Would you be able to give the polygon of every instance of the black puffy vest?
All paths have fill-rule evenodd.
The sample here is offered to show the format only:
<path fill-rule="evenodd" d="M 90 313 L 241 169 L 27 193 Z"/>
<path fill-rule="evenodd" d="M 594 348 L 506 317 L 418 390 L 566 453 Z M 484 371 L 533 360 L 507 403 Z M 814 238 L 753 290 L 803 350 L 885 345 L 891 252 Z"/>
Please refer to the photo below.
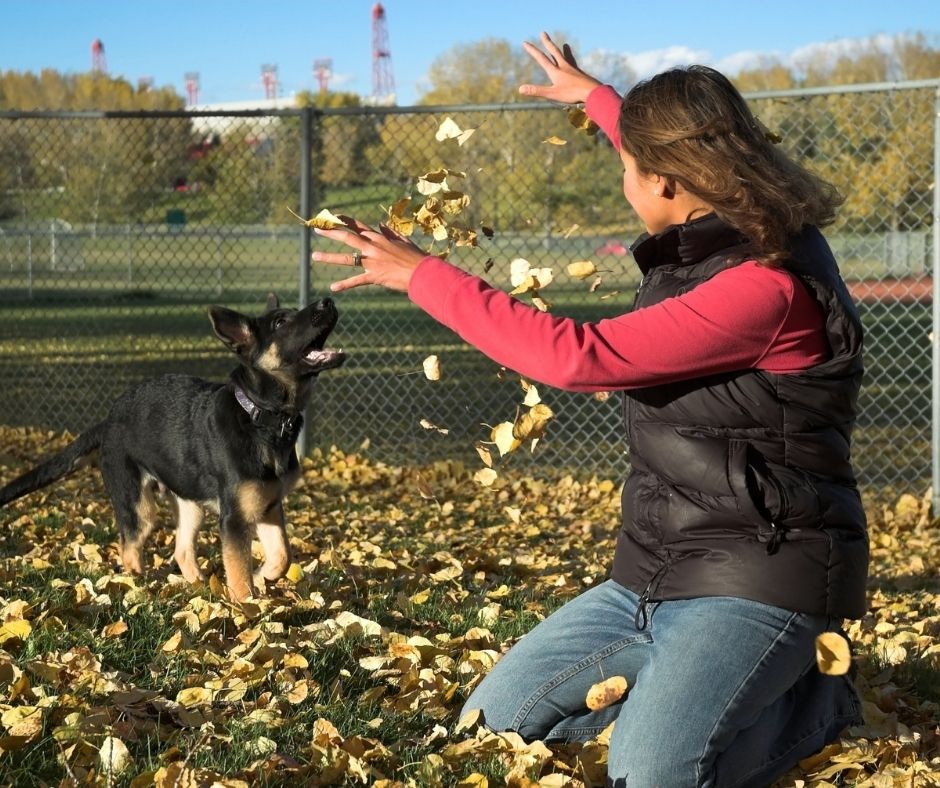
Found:
<path fill-rule="evenodd" d="M 829 248 L 819 231 L 811 227 L 793 239 L 787 269 L 795 273 L 823 307 L 831 358 L 800 373 L 781 375 L 750 369 L 624 392 L 624 408 L 631 469 L 622 493 L 623 522 L 614 559 L 613 579 L 638 593 L 644 601 L 710 596 L 737 596 L 801 612 L 847 618 L 863 616 L 868 560 L 867 524 L 850 461 L 850 442 L 862 372 L 862 327 Z M 713 214 L 638 240 L 631 249 L 644 275 L 634 306 L 639 308 L 688 291 L 723 270 L 748 258 L 746 239 Z"/>

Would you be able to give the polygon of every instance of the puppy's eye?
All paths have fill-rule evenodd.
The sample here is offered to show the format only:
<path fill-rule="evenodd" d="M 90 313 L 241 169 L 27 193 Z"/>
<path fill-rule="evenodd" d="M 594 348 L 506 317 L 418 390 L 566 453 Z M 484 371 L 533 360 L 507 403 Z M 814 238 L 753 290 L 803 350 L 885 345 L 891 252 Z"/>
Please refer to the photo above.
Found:
<path fill-rule="evenodd" d="M 277 318 L 274 322 L 273 326 L 276 331 L 283 325 L 287 322 L 285 318 Z"/>

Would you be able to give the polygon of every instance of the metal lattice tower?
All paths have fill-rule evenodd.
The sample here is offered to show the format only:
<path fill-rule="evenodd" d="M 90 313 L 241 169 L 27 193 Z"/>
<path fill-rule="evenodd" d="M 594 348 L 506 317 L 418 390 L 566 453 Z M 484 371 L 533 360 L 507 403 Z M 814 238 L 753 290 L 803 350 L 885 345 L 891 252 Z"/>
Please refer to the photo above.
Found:
<path fill-rule="evenodd" d="M 323 93 L 327 92 L 330 79 L 332 75 L 332 58 L 320 58 L 313 61 L 313 73 L 317 80 L 320 92 Z"/>
<path fill-rule="evenodd" d="M 99 39 L 95 39 L 91 45 L 91 71 L 97 73 L 107 73 L 107 66 L 103 42 Z"/>
<path fill-rule="evenodd" d="M 376 104 L 394 104 L 395 90 L 391 61 L 391 54 L 385 10 L 381 3 L 377 2 L 372 9 L 373 59 L 373 74 L 372 97 Z"/>
<path fill-rule="evenodd" d="M 265 96 L 266 99 L 273 99 L 277 97 L 278 87 L 278 75 L 277 77 L 278 67 L 274 64 L 263 64 L 261 67 L 261 73 Z"/>
<path fill-rule="evenodd" d="M 188 106 L 194 106 L 198 104 L 198 97 L 200 85 L 200 76 L 198 72 L 187 72 L 185 75 L 185 88 L 187 96 Z"/>

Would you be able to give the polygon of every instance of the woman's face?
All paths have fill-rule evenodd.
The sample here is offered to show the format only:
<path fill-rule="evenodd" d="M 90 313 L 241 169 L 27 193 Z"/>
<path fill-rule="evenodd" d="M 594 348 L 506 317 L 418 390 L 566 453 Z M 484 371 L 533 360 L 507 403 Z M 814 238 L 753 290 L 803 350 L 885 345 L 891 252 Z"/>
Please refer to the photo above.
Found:
<path fill-rule="evenodd" d="M 662 179 L 653 174 L 646 175 L 640 172 L 633 156 L 621 149 L 620 156 L 624 167 L 623 184 L 624 196 L 651 234 L 658 233 L 674 222 L 671 217 L 669 201 L 662 198 Z"/>

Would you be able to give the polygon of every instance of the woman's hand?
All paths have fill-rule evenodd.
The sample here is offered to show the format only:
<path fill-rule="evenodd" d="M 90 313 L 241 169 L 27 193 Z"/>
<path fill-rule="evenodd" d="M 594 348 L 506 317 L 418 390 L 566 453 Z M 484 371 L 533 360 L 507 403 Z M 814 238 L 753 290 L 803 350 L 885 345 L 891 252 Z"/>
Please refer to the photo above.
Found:
<path fill-rule="evenodd" d="M 350 217 L 341 217 L 347 224 L 349 230 L 314 230 L 321 236 L 348 245 L 352 251 L 343 253 L 313 252 L 312 259 L 317 262 L 352 267 L 355 275 L 331 284 L 330 291 L 337 292 L 365 285 L 379 285 L 394 290 L 407 292 L 413 271 L 427 254 L 409 241 L 382 224 L 378 231 Z"/>
<path fill-rule="evenodd" d="M 547 33 L 542 32 L 541 39 L 545 52 L 529 42 L 524 42 L 523 46 L 525 50 L 545 72 L 552 84 L 548 86 L 524 84 L 519 87 L 519 92 L 524 95 L 544 98 L 566 104 L 582 103 L 586 100 L 589 93 L 601 83 L 580 69 L 577 64 L 569 45 L 565 43 L 560 50 Z"/>

